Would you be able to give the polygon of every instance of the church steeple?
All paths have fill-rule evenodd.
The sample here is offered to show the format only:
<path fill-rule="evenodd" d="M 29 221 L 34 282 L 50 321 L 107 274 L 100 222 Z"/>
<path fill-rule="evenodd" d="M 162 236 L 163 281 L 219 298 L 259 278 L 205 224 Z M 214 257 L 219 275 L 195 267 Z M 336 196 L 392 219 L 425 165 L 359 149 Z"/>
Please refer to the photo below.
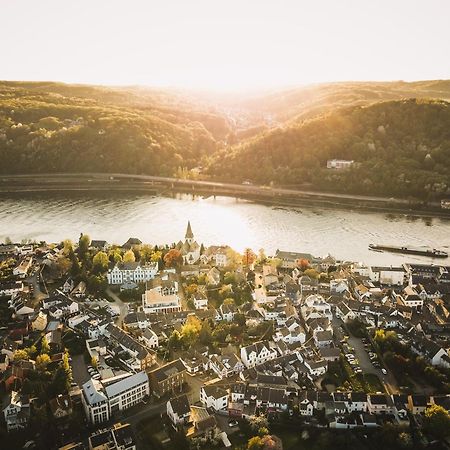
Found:
<path fill-rule="evenodd" d="M 194 237 L 191 226 L 190 221 L 188 221 L 187 229 L 186 231 L 185 238 L 186 240 L 190 245 L 193 241 Z"/>

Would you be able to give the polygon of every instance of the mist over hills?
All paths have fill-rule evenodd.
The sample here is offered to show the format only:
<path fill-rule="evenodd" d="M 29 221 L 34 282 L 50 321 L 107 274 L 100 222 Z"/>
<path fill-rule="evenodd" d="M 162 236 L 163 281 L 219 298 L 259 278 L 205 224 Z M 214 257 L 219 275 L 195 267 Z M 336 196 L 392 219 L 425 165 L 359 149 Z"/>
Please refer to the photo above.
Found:
<path fill-rule="evenodd" d="M 203 93 L 139 87 L 107 87 L 44 82 L 0 82 L 0 173 L 103 171 L 173 176 L 188 173 L 194 167 L 203 167 L 203 177 L 238 182 L 248 180 L 256 183 L 295 186 L 332 191 L 434 199 L 450 195 L 450 80 L 414 82 L 364 82 L 330 83 L 294 88 L 260 94 L 217 96 Z M 353 159 L 355 163 L 351 170 L 341 172 L 326 170 L 326 161 L 333 158 Z"/>

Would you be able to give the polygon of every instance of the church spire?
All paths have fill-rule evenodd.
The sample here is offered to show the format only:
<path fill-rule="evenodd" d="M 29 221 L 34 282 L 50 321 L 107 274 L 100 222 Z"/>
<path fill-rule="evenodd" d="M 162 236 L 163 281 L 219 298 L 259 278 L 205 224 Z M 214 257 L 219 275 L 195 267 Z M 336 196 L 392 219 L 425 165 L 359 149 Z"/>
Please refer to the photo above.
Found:
<path fill-rule="evenodd" d="M 187 229 L 186 231 L 185 238 L 188 240 L 192 240 L 194 237 L 191 227 L 190 221 L 188 221 Z"/>

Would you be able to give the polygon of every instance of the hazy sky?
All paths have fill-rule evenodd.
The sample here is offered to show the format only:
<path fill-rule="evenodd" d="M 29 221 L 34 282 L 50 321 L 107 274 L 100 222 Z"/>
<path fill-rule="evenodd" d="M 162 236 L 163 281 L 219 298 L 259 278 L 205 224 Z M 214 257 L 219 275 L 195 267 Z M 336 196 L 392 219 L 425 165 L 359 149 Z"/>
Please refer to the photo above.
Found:
<path fill-rule="evenodd" d="M 280 86 L 324 81 L 359 80 L 409 80 L 450 78 L 450 0 L 148 0 L 144 1 L 128 0 L 0 0 L 0 79 L 15 80 L 57 80 L 71 82 L 110 84 L 137 84 L 224 89 L 243 89 Z"/>

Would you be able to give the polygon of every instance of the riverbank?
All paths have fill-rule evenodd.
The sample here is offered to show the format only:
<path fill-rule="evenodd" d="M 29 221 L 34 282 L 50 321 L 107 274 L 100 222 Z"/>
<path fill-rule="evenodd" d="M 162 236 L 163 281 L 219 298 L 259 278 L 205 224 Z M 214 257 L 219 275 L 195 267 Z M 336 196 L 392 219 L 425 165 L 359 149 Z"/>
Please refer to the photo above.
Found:
<path fill-rule="evenodd" d="M 387 198 L 370 196 L 363 196 L 324 192 L 307 191 L 276 188 L 270 188 L 263 186 L 242 185 L 196 180 L 184 180 L 172 178 L 122 174 L 100 174 L 88 173 L 86 174 L 43 174 L 21 175 L 4 175 L 0 177 L 0 194 L 43 192 L 95 191 L 145 193 L 153 195 L 172 195 L 178 193 L 185 193 L 197 196 L 223 196 L 243 199 L 269 206 L 291 207 L 314 206 L 336 209 L 352 209 L 421 217 L 432 217 L 450 219 L 450 210 L 441 209 L 438 204 L 424 205 L 418 201 L 414 203 L 404 199 Z"/>

